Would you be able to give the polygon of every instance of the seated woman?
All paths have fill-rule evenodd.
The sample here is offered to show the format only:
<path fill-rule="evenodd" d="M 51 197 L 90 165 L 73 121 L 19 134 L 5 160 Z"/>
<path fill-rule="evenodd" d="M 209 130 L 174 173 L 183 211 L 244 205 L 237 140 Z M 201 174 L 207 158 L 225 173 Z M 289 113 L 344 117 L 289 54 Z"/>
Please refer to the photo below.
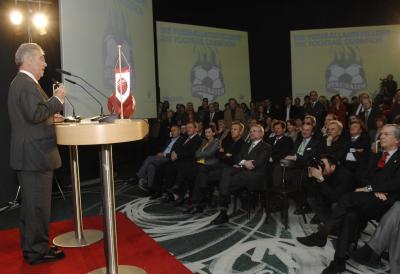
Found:
<path fill-rule="evenodd" d="M 194 183 L 192 198 L 192 206 L 185 212 L 194 214 L 202 212 L 205 206 L 206 200 L 206 196 L 205 194 L 208 188 L 208 181 L 219 181 L 221 176 L 222 170 L 226 167 L 233 166 L 237 159 L 236 159 L 244 143 L 242 136 L 244 130 L 244 126 L 242 123 L 234 121 L 231 126 L 230 135 L 223 140 L 215 156 L 220 160 L 216 163 L 211 165 L 197 165 L 196 172 L 191 172 Z"/>
<path fill-rule="evenodd" d="M 177 203 L 179 204 L 183 202 L 183 198 L 186 191 L 190 187 L 189 183 L 195 179 L 195 175 L 200 167 L 207 166 L 216 165 L 219 161 L 216 155 L 219 145 L 219 140 L 215 138 L 216 133 L 214 126 L 209 126 L 205 128 L 205 138 L 201 145 L 195 153 L 195 161 L 193 164 L 186 166 L 186 170 L 182 170 L 181 172 L 184 172 L 184 179 L 180 185 L 175 185 L 172 191 L 176 194 L 181 198 Z"/>

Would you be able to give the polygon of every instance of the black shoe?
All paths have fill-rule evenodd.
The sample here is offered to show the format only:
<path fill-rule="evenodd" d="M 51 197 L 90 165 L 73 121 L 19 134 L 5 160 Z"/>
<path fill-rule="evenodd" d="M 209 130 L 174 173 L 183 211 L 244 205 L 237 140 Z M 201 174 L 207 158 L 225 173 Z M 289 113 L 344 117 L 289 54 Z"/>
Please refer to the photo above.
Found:
<path fill-rule="evenodd" d="M 217 218 L 212 221 L 211 224 L 212 225 L 219 225 L 225 223 L 229 221 L 229 218 L 226 212 L 225 211 L 221 211 Z"/>
<path fill-rule="evenodd" d="M 299 215 L 311 213 L 312 211 L 311 207 L 307 205 L 303 206 L 300 206 L 302 207 L 296 209 L 294 212 L 295 215 Z"/>
<path fill-rule="evenodd" d="M 329 265 L 329 266 L 322 271 L 322 274 L 336 274 L 344 272 L 346 270 L 345 265 L 345 260 L 340 260 L 334 259 Z"/>
<path fill-rule="evenodd" d="M 162 197 L 162 194 L 161 193 L 157 191 L 152 191 L 154 192 L 151 192 L 150 196 L 150 200 L 158 199 L 158 198 Z"/>
<path fill-rule="evenodd" d="M 310 220 L 310 224 L 320 224 L 321 222 L 321 221 L 317 215 L 314 215 L 312 219 Z"/>
<path fill-rule="evenodd" d="M 172 193 L 168 192 L 167 192 L 163 198 L 162 201 L 164 203 L 174 202 L 175 200 L 174 195 Z"/>
<path fill-rule="evenodd" d="M 183 213 L 188 214 L 196 214 L 201 213 L 203 212 L 203 208 L 200 206 L 193 206 L 195 207 L 190 207 L 187 209 L 183 211 Z"/>
<path fill-rule="evenodd" d="M 325 246 L 327 241 L 327 237 L 322 234 L 323 233 L 317 232 L 305 237 L 296 237 L 297 241 L 304 245 L 312 247 L 313 246 L 323 247 Z"/>
<path fill-rule="evenodd" d="M 174 202 L 174 206 L 179 206 L 183 205 L 185 201 L 184 197 L 178 197 Z"/>
<path fill-rule="evenodd" d="M 365 265 L 369 267 L 377 269 L 381 267 L 381 264 L 379 256 L 372 250 L 368 244 L 365 244 L 364 246 L 354 251 L 350 251 L 350 258 L 354 260 L 356 262 L 360 264 Z"/>
<path fill-rule="evenodd" d="M 36 259 L 28 261 L 31 265 L 34 265 L 48 262 L 52 262 L 57 261 L 64 258 L 65 256 L 65 255 L 60 249 L 54 250 L 54 248 L 49 248 L 49 251 L 44 255 Z"/>

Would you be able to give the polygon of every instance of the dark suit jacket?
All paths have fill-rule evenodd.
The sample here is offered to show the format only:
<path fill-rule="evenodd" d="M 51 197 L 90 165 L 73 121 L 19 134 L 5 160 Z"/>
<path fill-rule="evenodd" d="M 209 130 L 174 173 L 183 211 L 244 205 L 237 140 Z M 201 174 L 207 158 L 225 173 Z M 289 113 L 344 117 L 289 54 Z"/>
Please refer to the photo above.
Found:
<path fill-rule="evenodd" d="M 362 186 L 371 185 L 374 192 L 379 192 L 388 193 L 390 198 L 393 202 L 399 198 L 400 188 L 400 150 L 397 150 L 391 157 L 382 169 L 377 167 L 377 164 L 382 155 L 382 153 L 375 154 L 371 155 L 369 162 L 366 168 L 359 171 L 356 178 Z"/>
<path fill-rule="evenodd" d="M 183 160 L 194 160 L 195 158 L 195 153 L 196 151 L 200 146 L 202 142 L 202 138 L 197 134 L 194 136 L 186 143 L 185 142 L 188 137 L 184 139 L 182 145 L 176 147 L 175 151 L 178 157 L 178 159 L 176 159 L 180 161 Z"/>
<path fill-rule="evenodd" d="M 271 145 L 267 144 L 262 140 L 248 153 L 251 143 L 246 143 L 243 145 L 241 150 L 237 158 L 238 160 L 237 164 L 242 160 L 254 160 L 254 164 L 255 168 L 252 172 L 265 174 L 265 167 L 268 160 L 271 156 L 272 149 Z"/>
<path fill-rule="evenodd" d="M 289 112 L 289 119 L 294 119 L 301 118 L 302 120 L 302 109 L 293 105 L 291 105 Z M 280 110 L 280 113 L 279 118 L 284 121 L 286 121 L 286 105 L 283 105 Z"/>
<path fill-rule="evenodd" d="M 326 142 L 327 136 L 324 137 L 321 144 L 321 149 L 320 153 L 323 154 L 327 154 L 333 157 L 338 161 L 340 162 L 344 162 L 348 149 L 348 145 L 349 141 L 345 138 L 344 133 L 339 137 L 340 138 L 336 141 L 334 143 L 333 141 L 331 146 L 327 146 Z"/>
<path fill-rule="evenodd" d="M 244 140 L 241 138 L 235 142 L 233 140 L 230 135 L 223 140 L 221 146 L 224 150 L 225 151 L 221 153 L 218 149 L 217 153 L 217 157 L 221 160 L 220 161 L 227 165 L 232 166 L 238 161 L 237 158 L 244 144 Z M 232 155 L 233 156 L 228 157 L 225 155 L 228 153 Z"/>
<path fill-rule="evenodd" d="M 352 149 L 357 149 L 355 150 L 363 149 L 363 151 L 357 152 L 352 152 L 353 156 L 355 157 L 356 161 L 345 161 L 346 168 L 349 164 L 351 170 L 353 170 L 360 165 L 364 165 L 368 162 L 368 158 L 370 154 L 370 139 L 368 135 L 369 134 L 363 133 L 354 141 L 352 141 L 350 136 L 350 142 L 348 142 L 347 152 L 346 155 Z"/>
<path fill-rule="evenodd" d="M 375 129 L 376 129 L 376 126 L 375 119 L 377 115 L 381 114 L 381 112 L 378 108 L 374 107 L 372 107 L 368 117 L 367 123 L 368 131 Z M 359 114 L 359 117 L 364 123 L 365 119 L 365 111 L 364 111 Z"/>
<path fill-rule="evenodd" d="M 315 182 L 313 183 L 318 187 L 319 191 L 326 199 L 332 203 L 337 202 L 343 194 L 353 191 L 355 187 L 354 182 L 354 174 L 349 171 L 345 167 L 338 165 L 334 173 L 327 177 L 323 183 Z"/>
<path fill-rule="evenodd" d="M 35 171 L 48 171 L 53 170 L 61 166 L 61 161 L 57 146 L 55 130 L 53 122 L 53 114 L 63 110 L 63 104 L 55 97 L 49 98 L 38 84 L 26 74 L 19 72 L 13 80 L 9 89 L 8 104 L 8 108 L 11 125 L 11 135 L 10 164 L 12 168 L 16 170 Z"/>
<path fill-rule="evenodd" d="M 206 113 L 208 114 L 205 116 L 204 122 L 204 126 L 207 127 L 210 123 L 214 123 L 217 124 L 218 120 L 222 120 L 224 119 L 224 115 L 222 111 L 217 111 L 219 112 L 215 112 L 213 116 L 212 120 L 210 120 L 210 113 Z"/>
<path fill-rule="evenodd" d="M 325 108 L 318 100 L 313 107 L 311 102 L 310 104 L 309 104 L 304 107 L 304 113 L 306 114 L 314 115 L 317 121 L 317 125 L 318 129 L 322 129 L 324 119 L 326 112 Z"/>
<path fill-rule="evenodd" d="M 183 145 L 183 141 L 184 142 L 186 138 L 181 136 L 180 135 L 173 145 L 171 149 L 171 153 L 172 151 L 176 151 L 179 147 Z M 161 146 L 160 152 L 163 152 L 168 146 L 172 139 L 171 137 L 162 148 Z M 166 156 L 166 158 L 170 158 L 170 154 L 169 152 Z"/>
<path fill-rule="evenodd" d="M 286 136 L 282 136 L 274 145 L 276 138 L 277 137 L 268 138 L 267 143 L 271 145 L 272 146 L 272 150 L 271 157 L 274 163 L 279 163 L 279 161 L 285 157 L 290 154 L 293 149 L 293 142 L 291 138 Z"/>
<path fill-rule="evenodd" d="M 298 138 L 295 143 L 291 155 L 296 155 L 297 159 L 296 160 L 296 165 L 300 167 L 305 167 L 313 157 L 317 156 L 320 154 L 321 146 L 320 140 L 314 136 L 312 136 L 305 149 L 304 152 L 303 156 L 297 154 L 298 149 L 303 140 L 303 138 Z"/>

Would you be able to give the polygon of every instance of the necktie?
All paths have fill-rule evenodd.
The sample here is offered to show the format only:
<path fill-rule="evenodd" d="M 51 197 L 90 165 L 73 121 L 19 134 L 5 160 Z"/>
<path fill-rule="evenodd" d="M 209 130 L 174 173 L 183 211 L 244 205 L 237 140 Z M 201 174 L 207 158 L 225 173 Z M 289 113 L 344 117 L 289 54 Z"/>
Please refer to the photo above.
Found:
<path fill-rule="evenodd" d="M 212 113 L 210 113 L 210 122 L 212 122 L 214 114 L 214 112 Z"/>
<path fill-rule="evenodd" d="M 301 155 L 302 156 L 303 156 L 306 145 L 306 139 L 303 139 L 303 140 L 298 149 L 297 154 Z"/>
<path fill-rule="evenodd" d="M 281 139 L 276 137 L 274 141 L 274 144 L 272 145 L 276 145 L 276 143 Z"/>
<path fill-rule="evenodd" d="M 255 146 L 255 142 L 253 142 L 250 147 L 248 153 L 249 154 Z"/>
<path fill-rule="evenodd" d="M 386 160 L 389 155 L 389 153 L 385 151 L 379 160 L 377 165 L 379 168 L 383 168 L 385 166 Z"/>
<path fill-rule="evenodd" d="M 364 116 L 365 120 L 365 122 L 364 120 L 366 130 L 368 130 L 368 119 L 370 110 L 365 110 L 365 118 Z"/>

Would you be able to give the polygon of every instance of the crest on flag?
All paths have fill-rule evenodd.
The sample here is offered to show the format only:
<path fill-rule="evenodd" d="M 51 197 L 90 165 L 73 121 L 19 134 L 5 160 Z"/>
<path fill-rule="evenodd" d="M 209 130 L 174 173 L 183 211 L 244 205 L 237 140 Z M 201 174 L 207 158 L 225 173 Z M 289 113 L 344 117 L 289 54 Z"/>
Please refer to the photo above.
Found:
<path fill-rule="evenodd" d="M 123 103 L 126 101 L 130 94 L 130 67 L 125 67 L 121 68 L 121 72 L 118 67 L 115 70 L 115 93 L 118 100 Z"/>

